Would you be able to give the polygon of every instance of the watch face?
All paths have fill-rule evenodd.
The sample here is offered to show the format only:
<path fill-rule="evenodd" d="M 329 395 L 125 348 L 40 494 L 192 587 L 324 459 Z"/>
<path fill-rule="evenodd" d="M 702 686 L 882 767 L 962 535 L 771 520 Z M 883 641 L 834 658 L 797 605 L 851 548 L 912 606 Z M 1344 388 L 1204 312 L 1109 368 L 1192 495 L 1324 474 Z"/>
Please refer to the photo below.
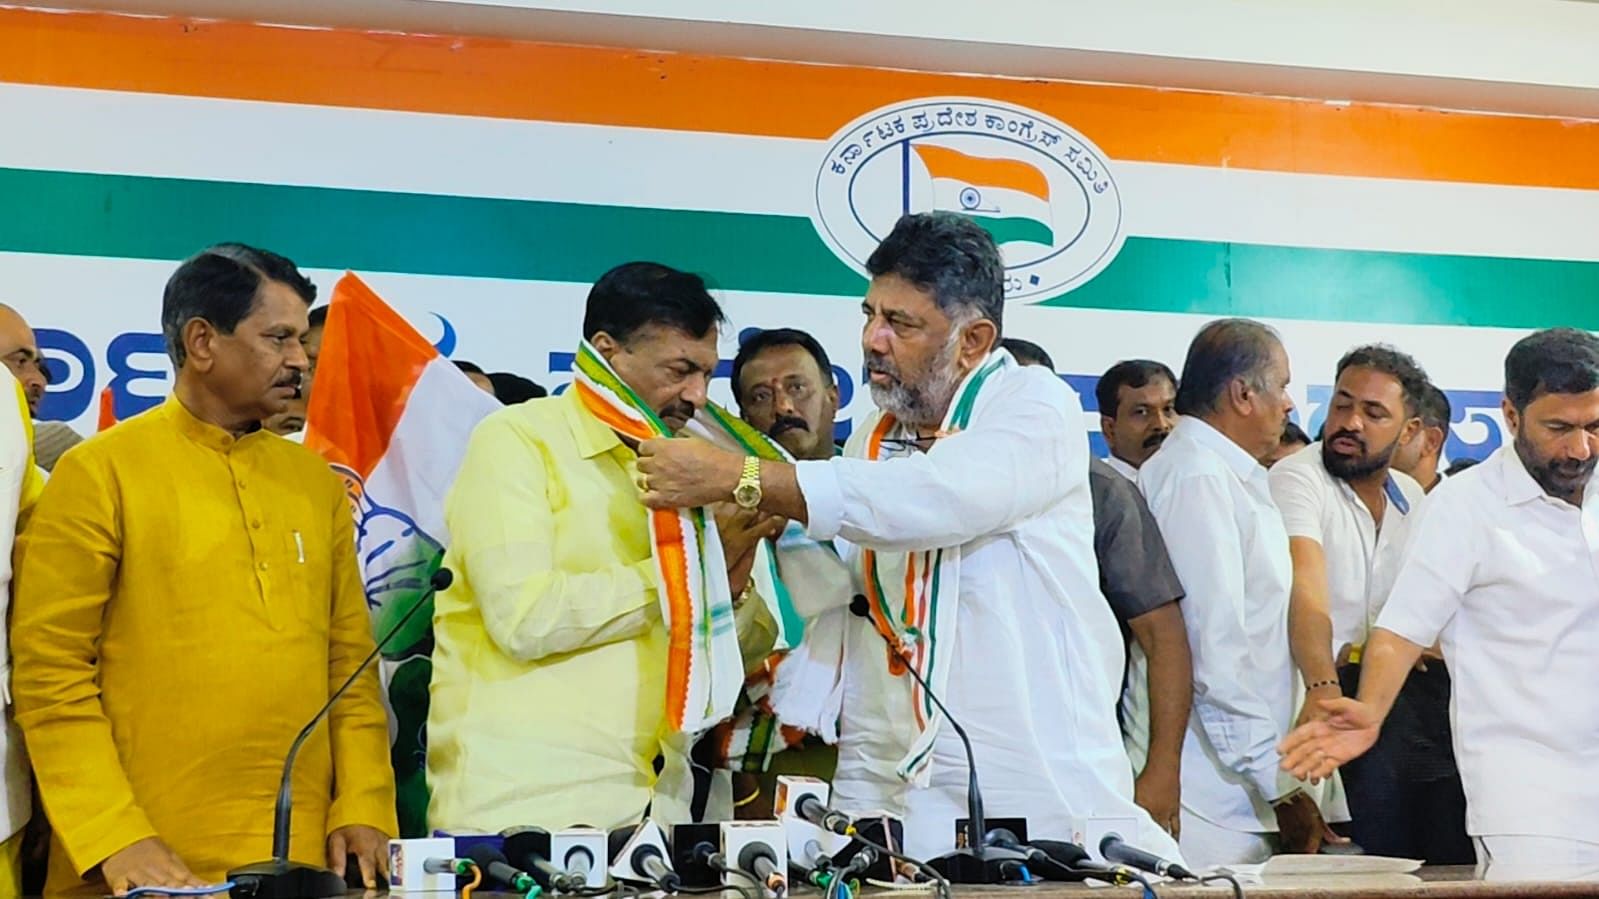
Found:
<path fill-rule="evenodd" d="M 752 508 L 759 504 L 761 497 L 760 487 L 750 484 L 743 484 L 736 488 L 733 495 L 736 503 L 745 508 Z"/>

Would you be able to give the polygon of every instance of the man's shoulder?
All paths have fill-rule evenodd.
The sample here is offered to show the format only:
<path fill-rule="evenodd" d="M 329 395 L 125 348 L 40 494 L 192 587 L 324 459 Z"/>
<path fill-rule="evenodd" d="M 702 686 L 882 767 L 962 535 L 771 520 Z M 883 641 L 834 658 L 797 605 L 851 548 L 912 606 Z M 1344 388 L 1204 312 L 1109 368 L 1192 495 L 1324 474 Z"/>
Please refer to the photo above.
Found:
<path fill-rule="evenodd" d="M 1290 485 L 1319 492 L 1327 492 L 1334 488 L 1334 482 L 1323 461 L 1319 443 L 1313 443 L 1276 462 L 1268 471 L 1268 479 L 1274 491 Z"/>

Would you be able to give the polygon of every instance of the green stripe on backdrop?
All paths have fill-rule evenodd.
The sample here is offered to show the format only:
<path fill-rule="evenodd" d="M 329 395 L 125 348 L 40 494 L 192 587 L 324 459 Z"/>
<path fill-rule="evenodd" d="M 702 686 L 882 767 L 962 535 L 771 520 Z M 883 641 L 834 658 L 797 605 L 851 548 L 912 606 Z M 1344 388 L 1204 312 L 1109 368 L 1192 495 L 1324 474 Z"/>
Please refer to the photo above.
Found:
<path fill-rule="evenodd" d="M 859 297 L 866 281 L 830 253 L 805 218 L 43 171 L 0 168 L 0 251 L 175 260 L 218 240 L 243 240 L 272 248 L 314 268 L 588 283 L 616 262 L 649 258 L 703 273 L 721 289 Z M 1314 249 L 1131 237 L 1115 260 L 1093 281 L 1044 305 L 1124 310 L 1331 320 L 1514 327 L 1575 326 L 1599 329 L 1599 263 Z"/>

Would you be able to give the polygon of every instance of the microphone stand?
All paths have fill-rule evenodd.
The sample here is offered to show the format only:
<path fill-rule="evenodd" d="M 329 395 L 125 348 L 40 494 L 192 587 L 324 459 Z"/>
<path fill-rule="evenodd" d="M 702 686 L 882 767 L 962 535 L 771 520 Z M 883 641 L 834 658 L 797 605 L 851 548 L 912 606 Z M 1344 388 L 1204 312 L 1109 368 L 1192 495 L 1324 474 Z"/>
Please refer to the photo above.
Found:
<path fill-rule="evenodd" d="M 970 884 L 993 884 L 1010 881 L 1018 863 L 1025 865 L 1027 858 L 1024 854 L 1000 847 L 990 846 L 985 842 L 986 824 L 974 753 L 967 733 L 911 662 L 888 638 L 883 637 L 890 650 L 901 658 L 907 671 L 946 719 L 962 744 L 968 765 L 968 816 L 966 832 L 966 845 L 929 860 L 928 865 L 953 883 Z M 849 607 L 852 614 L 863 619 L 870 619 L 865 595 L 856 594 Z"/>
<path fill-rule="evenodd" d="M 454 582 L 451 569 L 441 567 L 431 575 L 427 589 L 376 644 L 374 648 L 296 736 L 286 756 L 274 810 L 273 855 L 270 860 L 254 863 L 229 871 L 226 877 L 235 884 L 229 894 L 236 899 L 329 899 L 343 895 L 348 890 L 344 878 L 321 866 L 290 861 L 288 857 L 291 834 L 293 767 L 300 749 L 337 702 L 381 654 L 388 644 L 427 602 Z"/>

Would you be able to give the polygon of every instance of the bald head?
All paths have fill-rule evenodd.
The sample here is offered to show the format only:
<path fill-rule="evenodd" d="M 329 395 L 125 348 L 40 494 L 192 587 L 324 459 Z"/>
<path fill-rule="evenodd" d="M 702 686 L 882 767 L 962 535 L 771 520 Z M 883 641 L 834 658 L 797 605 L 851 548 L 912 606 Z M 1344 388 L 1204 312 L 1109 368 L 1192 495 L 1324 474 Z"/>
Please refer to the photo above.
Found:
<path fill-rule="evenodd" d="M 12 307 L 0 303 L 0 359 L 23 386 L 30 412 L 36 415 L 48 383 L 34 333 L 24 318 Z"/>

